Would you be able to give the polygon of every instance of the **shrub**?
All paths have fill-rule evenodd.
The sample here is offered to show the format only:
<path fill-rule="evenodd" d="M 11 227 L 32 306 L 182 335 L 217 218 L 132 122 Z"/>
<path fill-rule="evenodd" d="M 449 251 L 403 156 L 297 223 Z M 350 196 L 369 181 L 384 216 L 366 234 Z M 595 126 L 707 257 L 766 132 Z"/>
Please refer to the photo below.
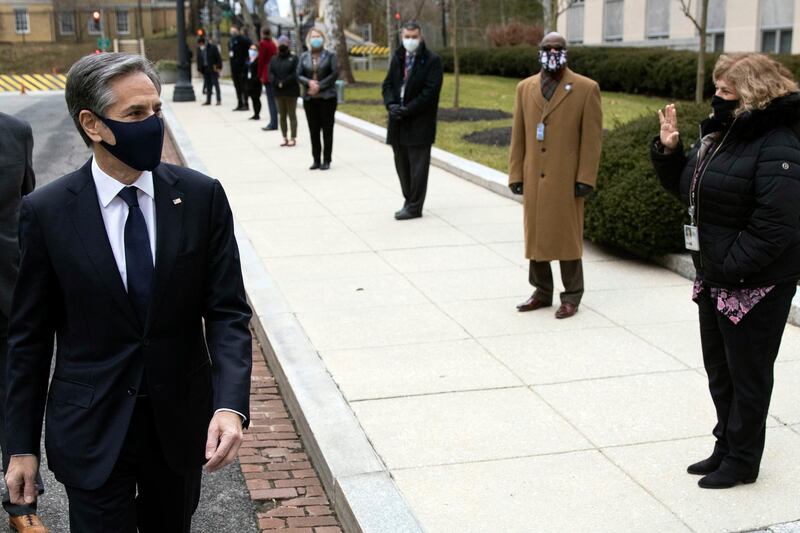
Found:
<path fill-rule="evenodd" d="M 593 197 L 586 205 L 585 232 L 588 239 L 597 243 L 625 250 L 643 258 L 653 258 L 664 254 L 684 251 L 682 226 L 687 220 L 686 209 L 677 199 L 666 192 L 657 179 L 649 158 L 650 143 L 659 130 L 659 124 L 656 116 L 645 116 L 618 127 L 605 135 L 596 191 Z M 678 118 L 682 139 L 687 147 L 697 139 L 697 124 L 710 113 L 708 104 L 679 105 Z"/>
<path fill-rule="evenodd" d="M 658 48 L 588 47 L 571 47 L 569 51 L 570 68 L 597 81 L 603 90 L 654 95 L 677 99 L 693 100 L 696 74 L 696 52 L 680 51 Z M 459 50 L 461 72 L 467 74 L 492 75 L 522 79 L 538 72 L 537 48 L 529 46 L 517 46 L 497 48 L 468 48 Z M 718 55 L 709 54 L 706 63 L 706 81 L 704 91 L 709 98 L 714 91 L 711 76 Z M 800 56 L 775 56 L 798 77 L 800 73 Z M 446 72 L 453 72 L 452 52 L 448 49 L 441 52 Z"/>
<path fill-rule="evenodd" d="M 159 59 L 155 64 L 158 71 L 170 71 L 177 72 L 178 68 L 178 62 L 173 60 L 165 59 Z"/>
<path fill-rule="evenodd" d="M 522 45 L 537 46 L 541 41 L 544 35 L 543 28 L 538 25 L 525 24 L 515 21 L 505 24 L 495 24 L 489 25 L 486 31 L 486 38 L 493 47 L 501 47 Z"/>

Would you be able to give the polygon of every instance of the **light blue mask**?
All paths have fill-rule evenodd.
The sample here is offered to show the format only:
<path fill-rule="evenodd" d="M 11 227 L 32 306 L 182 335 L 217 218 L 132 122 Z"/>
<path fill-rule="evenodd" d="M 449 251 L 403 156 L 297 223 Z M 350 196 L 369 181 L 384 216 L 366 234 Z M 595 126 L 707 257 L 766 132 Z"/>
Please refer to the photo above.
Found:
<path fill-rule="evenodd" d="M 311 47 L 314 49 L 321 49 L 324 43 L 324 39 L 320 37 L 315 37 L 310 40 Z"/>

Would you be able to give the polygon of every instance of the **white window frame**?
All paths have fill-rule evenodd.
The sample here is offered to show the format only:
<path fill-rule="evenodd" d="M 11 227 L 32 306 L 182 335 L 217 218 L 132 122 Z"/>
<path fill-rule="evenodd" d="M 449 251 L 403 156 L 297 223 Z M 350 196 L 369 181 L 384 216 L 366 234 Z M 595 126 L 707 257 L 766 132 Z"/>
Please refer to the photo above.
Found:
<path fill-rule="evenodd" d="M 30 16 L 29 12 L 27 8 L 14 8 L 15 33 L 21 35 L 26 34 L 30 34 Z M 20 28 L 20 15 L 24 15 L 24 28 Z"/>
<path fill-rule="evenodd" d="M 130 34 L 130 24 L 129 9 L 119 8 L 115 10 L 116 28 L 116 34 Z M 120 22 L 120 14 L 124 14 L 125 26 L 125 30 L 121 29 Z"/>
<path fill-rule="evenodd" d="M 654 0 L 647 0 L 645 10 L 645 26 L 646 38 L 649 40 L 668 39 L 669 37 L 671 29 L 670 4 L 669 0 L 666 3 L 667 12 L 666 15 L 666 32 L 653 32 L 649 26 L 650 18 L 650 12 L 651 6 Z"/>
<path fill-rule="evenodd" d="M 75 35 L 75 14 L 72 12 L 66 11 L 62 11 L 58 13 L 59 31 L 60 35 Z M 68 19 L 71 23 L 71 30 L 65 32 L 64 25 L 64 21 Z"/>

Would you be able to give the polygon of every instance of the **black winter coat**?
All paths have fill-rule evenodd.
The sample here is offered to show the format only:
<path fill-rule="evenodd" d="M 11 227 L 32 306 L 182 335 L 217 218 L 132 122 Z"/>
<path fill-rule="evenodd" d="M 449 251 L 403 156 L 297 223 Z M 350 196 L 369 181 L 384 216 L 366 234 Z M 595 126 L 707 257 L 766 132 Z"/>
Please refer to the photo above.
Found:
<path fill-rule="evenodd" d="M 443 80 L 443 65 L 440 57 L 426 48 L 423 41 L 418 48 L 412 70 L 401 100 L 401 90 L 403 83 L 406 50 L 400 47 L 392 60 L 383 85 L 383 99 L 387 110 L 391 104 L 402 104 L 406 109 L 401 120 L 397 120 L 390 115 L 387 133 L 387 143 L 403 145 L 423 145 L 435 143 L 438 106 Z"/>
<path fill-rule="evenodd" d="M 268 67 L 269 77 L 274 89 L 275 96 L 286 97 L 299 97 L 300 90 L 297 73 L 298 58 L 294 54 L 281 55 L 280 53 L 272 58 Z"/>
<path fill-rule="evenodd" d="M 800 92 L 774 99 L 766 108 L 740 115 L 731 126 L 724 141 L 725 132 L 719 122 L 709 119 L 701 124 L 701 135 L 723 130 L 719 139 L 722 143 L 699 180 L 697 210 L 700 251 L 692 253 L 698 276 L 709 285 L 728 288 L 761 287 L 800 279 L 800 139 Z M 651 155 L 656 172 L 663 186 L 688 206 L 691 183 L 697 159 L 699 142 L 685 155 L 681 144 L 672 154 L 660 153 L 660 143 L 654 142 Z"/>

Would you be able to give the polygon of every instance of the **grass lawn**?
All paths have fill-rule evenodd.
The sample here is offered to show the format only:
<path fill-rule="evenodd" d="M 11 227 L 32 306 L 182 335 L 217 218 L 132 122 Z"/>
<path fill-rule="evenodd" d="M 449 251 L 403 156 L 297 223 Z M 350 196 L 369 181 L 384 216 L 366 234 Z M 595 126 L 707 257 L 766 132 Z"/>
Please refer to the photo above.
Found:
<path fill-rule="evenodd" d="M 508 148 L 504 147 L 485 146 L 469 143 L 463 140 L 464 135 L 477 131 L 511 126 L 511 119 L 489 121 L 444 123 L 439 121 L 436 146 L 504 172 L 507 171 Z M 461 75 L 460 107 L 497 109 L 513 113 L 515 90 L 518 80 L 508 78 L 485 76 Z M 602 96 L 605 128 L 609 129 L 645 114 L 654 113 L 667 102 L 663 99 L 620 93 L 604 92 Z M 386 74 L 381 71 L 359 71 L 354 73 L 358 82 L 370 83 L 379 85 L 346 87 L 346 101 L 361 100 L 382 100 L 380 84 Z M 387 126 L 387 114 L 382 104 L 346 103 L 338 107 L 341 111 L 382 126 Z M 454 86 L 452 75 L 446 73 L 439 106 L 445 108 L 452 107 Z"/>

